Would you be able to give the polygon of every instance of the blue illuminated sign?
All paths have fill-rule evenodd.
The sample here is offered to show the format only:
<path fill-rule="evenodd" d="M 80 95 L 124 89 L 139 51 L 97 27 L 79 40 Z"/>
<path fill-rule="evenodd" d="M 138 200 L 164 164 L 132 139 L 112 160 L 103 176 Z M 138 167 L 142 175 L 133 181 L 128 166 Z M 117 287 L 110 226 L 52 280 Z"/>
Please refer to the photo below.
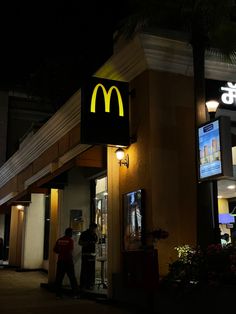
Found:
<path fill-rule="evenodd" d="M 200 179 L 202 179 L 213 176 L 222 174 L 221 146 L 220 139 L 220 131 L 219 120 L 216 120 L 199 128 L 198 131 L 199 140 L 200 168 Z"/>

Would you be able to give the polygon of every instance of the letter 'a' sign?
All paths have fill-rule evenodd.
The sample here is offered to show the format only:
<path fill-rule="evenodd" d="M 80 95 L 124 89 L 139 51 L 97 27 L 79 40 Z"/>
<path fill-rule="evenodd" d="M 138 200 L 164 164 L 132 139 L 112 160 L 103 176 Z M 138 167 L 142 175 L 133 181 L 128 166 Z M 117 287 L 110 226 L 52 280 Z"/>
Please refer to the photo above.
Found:
<path fill-rule="evenodd" d="M 81 143 L 94 144 L 122 145 L 126 146 L 129 145 L 129 86 L 127 82 L 123 82 L 92 77 L 81 89 Z"/>

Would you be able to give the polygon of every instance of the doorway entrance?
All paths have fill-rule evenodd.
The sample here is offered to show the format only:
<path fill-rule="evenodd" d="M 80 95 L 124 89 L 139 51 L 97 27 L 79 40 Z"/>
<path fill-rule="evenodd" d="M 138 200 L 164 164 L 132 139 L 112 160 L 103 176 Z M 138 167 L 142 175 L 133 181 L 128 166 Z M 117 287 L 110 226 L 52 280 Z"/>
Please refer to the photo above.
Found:
<path fill-rule="evenodd" d="M 95 179 L 95 221 L 98 225 L 97 230 L 98 240 L 96 250 L 96 284 L 97 289 L 107 289 L 107 240 L 108 242 L 107 233 L 107 195 L 108 197 L 107 188 L 107 175 L 99 178 Z"/>
<path fill-rule="evenodd" d="M 224 247 L 224 245 L 231 244 L 236 245 L 236 224 L 235 220 L 236 214 L 236 180 L 218 180 L 217 184 L 218 186 L 218 206 L 219 222 L 219 226 L 221 234 L 221 243 Z"/>

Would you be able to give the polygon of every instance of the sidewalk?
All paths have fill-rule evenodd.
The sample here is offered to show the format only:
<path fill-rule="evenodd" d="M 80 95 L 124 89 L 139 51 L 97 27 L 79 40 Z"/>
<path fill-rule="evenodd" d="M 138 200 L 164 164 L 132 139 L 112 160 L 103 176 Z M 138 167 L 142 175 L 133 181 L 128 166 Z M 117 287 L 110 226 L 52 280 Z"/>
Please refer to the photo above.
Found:
<path fill-rule="evenodd" d="M 40 287 L 41 282 L 47 284 L 47 276 L 42 272 L 37 271 L 17 272 L 13 269 L 9 268 L 2 268 L 0 271 L 0 314 L 54 314 L 52 313 L 60 314 L 78 313 L 81 314 L 133 314 L 135 311 L 118 307 L 107 303 L 100 303 L 95 300 L 87 299 L 83 298 L 79 300 L 75 300 L 67 296 L 61 300 L 57 300 L 54 293 L 51 292 L 46 289 Z"/>
<path fill-rule="evenodd" d="M 54 293 L 47 289 L 40 287 L 47 284 L 47 276 L 44 272 L 36 271 L 18 272 L 14 269 L 5 267 L 0 270 L 0 314 L 70 314 L 74 313 L 83 314 L 151 314 L 154 312 L 131 306 L 126 306 L 106 300 L 93 299 L 83 294 L 81 299 L 72 299 L 68 294 L 61 300 L 57 300 Z M 234 301 L 236 293 L 236 286 L 226 285 L 225 286 L 200 288 L 185 291 L 182 289 L 167 290 L 163 289 L 159 291 L 154 295 L 149 295 L 147 300 L 150 309 L 152 305 L 155 310 L 155 314 L 173 314 L 175 313 L 188 314 L 200 313 L 210 308 L 210 312 L 215 314 L 234 311 Z M 136 294 L 136 303 L 138 304 L 137 300 L 138 296 Z"/>

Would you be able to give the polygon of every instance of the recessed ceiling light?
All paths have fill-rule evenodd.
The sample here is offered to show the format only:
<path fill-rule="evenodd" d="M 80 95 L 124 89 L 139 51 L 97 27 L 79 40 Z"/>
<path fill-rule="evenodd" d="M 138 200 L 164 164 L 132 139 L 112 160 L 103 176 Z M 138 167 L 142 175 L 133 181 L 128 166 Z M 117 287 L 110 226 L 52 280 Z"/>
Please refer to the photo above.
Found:
<path fill-rule="evenodd" d="M 226 188 L 230 189 L 234 189 L 235 187 L 235 185 L 230 185 Z"/>

